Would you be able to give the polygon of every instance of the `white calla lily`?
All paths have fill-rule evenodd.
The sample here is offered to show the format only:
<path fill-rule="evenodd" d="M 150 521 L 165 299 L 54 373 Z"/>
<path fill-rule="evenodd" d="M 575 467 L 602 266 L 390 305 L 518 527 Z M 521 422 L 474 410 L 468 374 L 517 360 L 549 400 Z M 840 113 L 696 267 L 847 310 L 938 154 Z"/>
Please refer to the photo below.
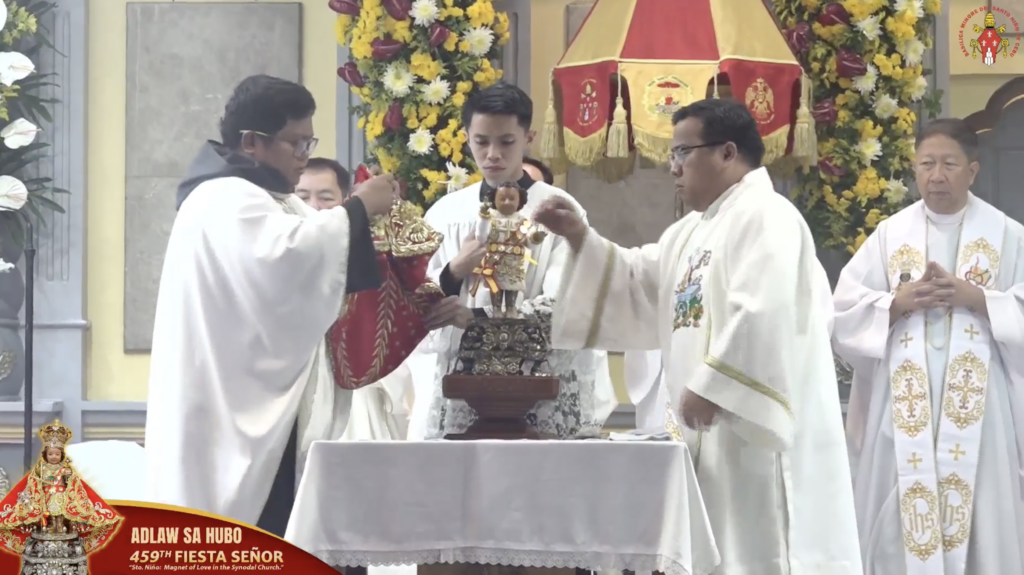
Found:
<path fill-rule="evenodd" d="M 18 52 L 0 52 L 0 83 L 9 87 L 18 81 L 23 79 L 35 71 L 35 65 L 28 57 Z"/>
<path fill-rule="evenodd" d="M 31 122 L 23 118 L 19 118 L 10 123 L 0 131 L 0 138 L 3 138 L 5 145 L 10 149 L 17 149 L 31 144 L 35 139 L 37 133 L 42 130 Z"/>
<path fill-rule="evenodd" d="M 8 18 L 8 10 L 6 5 L 4 2 L 0 2 L 0 30 L 2 30 L 6 25 Z"/>
<path fill-rule="evenodd" d="M 0 211 L 13 211 L 21 209 L 27 202 L 28 198 L 28 190 L 24 183 L 20 180 L 12 176 L 4 175 L 0 177 Z"/>
<path fill-rule="evenodd" d="M 14 268 L 14 264 L 7 262 L 0 258 L 0 273 L 7 272 Z"/>

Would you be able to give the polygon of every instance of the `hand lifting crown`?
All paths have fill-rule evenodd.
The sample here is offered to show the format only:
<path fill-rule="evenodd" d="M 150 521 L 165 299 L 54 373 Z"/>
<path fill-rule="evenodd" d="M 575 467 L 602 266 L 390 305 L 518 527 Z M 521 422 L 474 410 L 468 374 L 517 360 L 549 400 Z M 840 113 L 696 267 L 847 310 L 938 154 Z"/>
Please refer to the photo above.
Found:
<path fill-rule="evenodd" d="M 63 449 L 73 436 L 72 430 L 60 422 L 59 419 L 55 419 L 53 423 L 44 426 L 40 429 L 39 434 L 45 448 L 53 447 Z"/>

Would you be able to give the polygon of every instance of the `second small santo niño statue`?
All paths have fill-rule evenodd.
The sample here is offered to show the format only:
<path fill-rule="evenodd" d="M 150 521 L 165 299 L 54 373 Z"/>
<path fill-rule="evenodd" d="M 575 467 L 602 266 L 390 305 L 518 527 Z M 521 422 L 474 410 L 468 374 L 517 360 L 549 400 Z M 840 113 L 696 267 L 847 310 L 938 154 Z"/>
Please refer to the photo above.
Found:
<path fill-rule="evenodd" d="M 530 247 L 542 243 L 547 234 L 539 225 L 533 223 L 521 212 L 527 201 L 527 191 L 511 180 L 502 184 L 492 191 L 486 202 L 482 204 L 476 236 L 479 242 L 487 248 L 480 266 L 473 271 L 478 276 L 470 292 L 474 297 L 481 283 L 490 289 L 494 317 L 517 318 L 516 306 L 519 293 L 525 290 L 528 265 L 535 262 L 530 256 Z"/>
<path fill-rule="evenodd" d="M 29 538 L 50 539 L 47 535 L 77 535 L 82 542 L 86 554 L 103 546 L 116 532 L 122 517 L 101 499 L 78 475 L 70 459 L 65 455 L 65 447 L 74 435 L 69 428 L 56 420 L 40 429 L 39 434 L 43 445 L 40 458 L 25 477 L 20 480 L 0 502 L 0 545 L 6 551 L 21 555 L 25 550 Z"/>

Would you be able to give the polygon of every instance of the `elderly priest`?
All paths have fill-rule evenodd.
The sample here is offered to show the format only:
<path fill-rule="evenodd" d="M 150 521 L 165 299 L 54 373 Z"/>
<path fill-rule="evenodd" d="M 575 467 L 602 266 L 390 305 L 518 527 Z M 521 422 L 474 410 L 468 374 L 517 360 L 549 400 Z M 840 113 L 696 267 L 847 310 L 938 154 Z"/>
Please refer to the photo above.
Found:
<path fill-rule="evenodd" d="M 613 350 L 662 349 L 665 380 L 672 403 L 681 414 L 705 504 L 722 559 L 716 574 L 809 575 L 858 575 L 862 574 L 836 378 L 823 309 L 829 298 L 808 226 L 792 204 L 775 190 L 762 161 L 765 149 L 752 116 L 741 103 L 710 98 L 679 109 L 675 114 L 671 168 L 685 203 L 696 211 L 668 228 L 657 244 L 628 250 L 600 237 L 562 200 L 549 200 L 537 211 L 536 220 L 567 239 L 575 255 L 566 269 L 553 319 L 554 345 L 565 348 L 592 347 Z"/>
<path fill-rule="evenodd" d="M 979 171 L 977 135 L 960 119 L 941 119 L 926 126 L 916 139 L 915 174 L 922 199 L 881 223 L 843 270 L 835 294 L 835 349 L 856 369 L 848 417 L 848 433 L 861 544 L 866 573 L 922 575 L 1024 574 L 1024 501 L 1021 453 L 1024 443 L 1024 227 L 968 191 Z"/>

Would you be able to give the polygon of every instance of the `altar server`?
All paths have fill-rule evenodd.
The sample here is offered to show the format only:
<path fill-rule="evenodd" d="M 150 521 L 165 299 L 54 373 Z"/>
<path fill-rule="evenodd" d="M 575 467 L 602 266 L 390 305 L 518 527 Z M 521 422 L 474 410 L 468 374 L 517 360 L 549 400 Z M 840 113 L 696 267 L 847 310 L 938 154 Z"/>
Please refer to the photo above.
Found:
<path fill-rule="evenodd" d="M 223 143 L 209 142 L 203 146 L 178 190 L 178 212 L 168 242 L 155 315 L 146 424 L 147 482 L 150 499 L 222 515 L 283 535 L 293 499 L 298 451 L 315 439 L 340 435 L 348 413 L 348 394 L 337 391 L 327 371 L 322 342 L 347 293 L 379 286 L 368 218 L 388 211 L 397 196 L 397 186 L 389 175 L 366 182 L 343 207 L 314 212 L 292 192 L 316 144 L 311 120 L 316 106 L 310 92 L 298 84 L 262 75 L 243 79 L 229 99 L 219 127 Z"/>
<path fill-rule="evenodd" d="M 631 249 L 619 247 L 588 227 L 569 203 L 558 199 L 546 202 L 535 215 L 537 221 L 566 238 L 574 253 L 566 268 L 553 321 L 554 345 L 567 348 L 661 349 L 668 396 L 684 422 L 683 437 L 691 449 L 703 497 L 722 558 L 717 574 L 861 575 L 848 460 L 844 448 L 839 396 L 828 335 L 820 268 L 809 228 L 795 207 L 776 191 L 761 161 L 765 150 L 754 120 L 742 103 L 709 98 L 675 111 L 671 169 L 685 203 L 695 211 L 669 228 L 657 244 Z"/>
<path fill-rule="evenodd" d="M 437 279 L 446 295 L 459 295 L 459 300 L 430 320 L 438 322 L 455 321 L 455 327 L 434 332 L 420 350 L 434 358 L 412 360 L 414 365 L 432 364 L 437 367 L 416 375 L 418 380 L 410 429 L 410 439 L 462 432 L 476 416 L 464 402 L 447 402 L 441 395 L 442 377 L 453 369 L 463 327 L 473 315 L 487 315 L 491 294 L 483 288 L 472 297 L 473 271 L 483 258 L 483 247 L 475 239 L 481 204 L 493 188 L 507 181 L 516 181 L 529 195 L 524 211 L 528 215 L 546 198 L 559 197 L 579 208 L 578 204 L 564 191 L 542 182 L 535 181 L 523 171 L 524 152 L 535 135 L 532 129 L 533 103 L 520 88 L 500 82 L 471 97 L 464 106 L 463 119 L 469 148 L 483 175 L 483 181 L 444 196 L 426 212 L 424 220 L 444 236 L 444 241 L 432 259 L 428 274 Z M 551 369 L 563 378 L 562 393 L 557 401 L 544 403 L 530 417 L 542 431 L 567 436 L 580 431 L 598 431 L 617 403 L 608 370 L 606 352 L 553 352 Z M 567 251 L 563 239 L 549 236 L 530 255 L 537 264 L 530 264 L 520 305 L 532 309 L 536 303 L 542 307 L 555 295 Z"/>
<path fill-rule="evenodd" d="M 856 369 L 847 422 L 860 538 L 866 573 L 881 575 L 996 575 L 1024 573 L 1024 467 L 1021 456 L 1024 445 L 1024 226 L 968 191 L 979 171 L 977 135 L 960 119 L 940 119 L 925 126 L 916 139 L 915 177 L 922 199 L 882 222 L 843 270 L 835 292 L 837 352 Z"/>

